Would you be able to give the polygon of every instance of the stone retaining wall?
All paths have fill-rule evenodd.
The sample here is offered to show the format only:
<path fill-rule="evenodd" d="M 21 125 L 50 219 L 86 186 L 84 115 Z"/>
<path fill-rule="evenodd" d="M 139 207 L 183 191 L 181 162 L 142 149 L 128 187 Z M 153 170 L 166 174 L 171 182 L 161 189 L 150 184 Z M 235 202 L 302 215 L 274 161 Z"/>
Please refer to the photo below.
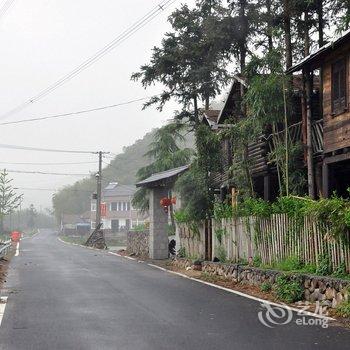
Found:
<path fill-rule="evenodd" d="M 304 291 L 304 300 L 311 302 L 320 301 L 322 305 L 334 308 L 341 302 L 344 301 L 349 300 L 350 286 L 350 281 L 343 280 L 335 278 L 311 275 L 291 273 L 289 275 L 291 279 L 296 279 L 300 280 Z M 273 285 L 279 275 L 285 275 L 286 273 L 274 270 L 267 270 L 251 267 L 245 265 L 217 263 L 204 261 L 202 264 L 202 271 L 209 274 L 224 277 L 238 283 L 260 286 L 264 282 L 268 282 Z M 177 259 L 172 263 L 178 267 L 183 268 L 193 265 L 193 261 L 189 259 Z"/>
<path fill-rule="evenodd" d="M 140 232 L 131 231 L 127 233 L 127 252 L 130 254 L 135 254 L 135 255 L 148 257 L 149 255 L 149 231 L 146 231 Z"/>

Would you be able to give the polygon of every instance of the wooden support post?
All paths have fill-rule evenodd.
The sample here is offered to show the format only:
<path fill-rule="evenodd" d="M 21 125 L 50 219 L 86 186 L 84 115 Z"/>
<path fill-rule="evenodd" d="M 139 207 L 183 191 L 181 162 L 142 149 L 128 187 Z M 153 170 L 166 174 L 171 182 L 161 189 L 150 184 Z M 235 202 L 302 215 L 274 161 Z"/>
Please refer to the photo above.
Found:
<path fill-rule="evenodd" d="M 232 188 L 231 189 L 231 204 L 233 208 L 236 208 L 237 206 L 237 197 L 238 193 L 234 187 Z"/>
<path fill-rule="evenodd" d="M 322 167 L 322 192 L 324 198 L 328 198 L 329 196 L 329 164 L 326 163 L 324 159 Z"/>
<path fill-rule="evenodd" d="M 271 198 L 270 187 L 270 174 L 266 174 L 264 177 L 264 199 L 265 201 L 269 201 Z"/>
<path fill-rule="evenodd" d="M 308 67 L 302 72 L 305 78 L 306 106 L 306 120 L 307 142 L 307 163 L 308 185 L 308 191 L 309 195 L 313 200 L 315 197 L 314 173 L 313 159 L 312 138 L 312 119 L 311 92 L 312 94 L 311 88 L 312 84 L 311 83 L 310 71 Z"/>

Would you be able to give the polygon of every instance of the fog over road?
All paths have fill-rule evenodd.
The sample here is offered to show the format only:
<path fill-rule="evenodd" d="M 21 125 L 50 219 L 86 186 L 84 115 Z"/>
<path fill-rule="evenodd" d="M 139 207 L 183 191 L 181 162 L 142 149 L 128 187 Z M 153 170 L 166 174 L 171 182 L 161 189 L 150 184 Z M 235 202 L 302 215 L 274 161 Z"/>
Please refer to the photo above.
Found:
<path fill-rule="evenodd" d="M 153 268 L 143 263 L 139 263 L 109 254 L 61 243 L 52 231 L 47 230 L 30 239 L 21 242 L 19 256 L 12 259 L 7 283 L 1 294 L 9 296 L 3 320 L 0 329 L 0 349 L 8 350 L 47 349 L 131 349 L 211 349 L 347 349 L 350 343 L 350 331 L 333 326 L 326 329 L 315 326 L 297 326 L 294 322 L 271 329 L 264 326 L 258 321 L 259 302 L 249 299 Z"/>

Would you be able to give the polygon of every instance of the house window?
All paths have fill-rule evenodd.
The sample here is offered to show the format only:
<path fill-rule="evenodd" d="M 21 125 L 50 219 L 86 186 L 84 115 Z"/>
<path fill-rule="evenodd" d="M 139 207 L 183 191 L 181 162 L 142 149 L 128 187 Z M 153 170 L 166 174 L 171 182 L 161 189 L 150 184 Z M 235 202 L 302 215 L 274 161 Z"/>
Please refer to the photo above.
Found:
<path fill-rule="evenodd" d="M 112 202 L 110 207 L 111 209 L 111 211 L 118 211 L 118 202 Z"/>
<path fill-rule="evenodd" d="M 130 211 L 130 202 L 127 202 L 127 211 Z"/>
<path fill-rule="evenodd" d="M 332 64 L 332 113 L 336 114 L 344 112 L 346 105 L 346 60 L 342 59 Z"/>
<path fill-rule="evenodd" d="M 91 222 L 91 229 L 95 229 L 96 227 L 96 222 Z"/>
<path fill-rule="evenodd" d="M 96 211 L 96 202 L 91 202 L 91 211 Z"/>
<path fill-rule="evenodd" d="M 114 219 L 112 220 L 111 221 L 111 228 L 112 232 L 119 232 L 119 220 L 115 219 Z"/>

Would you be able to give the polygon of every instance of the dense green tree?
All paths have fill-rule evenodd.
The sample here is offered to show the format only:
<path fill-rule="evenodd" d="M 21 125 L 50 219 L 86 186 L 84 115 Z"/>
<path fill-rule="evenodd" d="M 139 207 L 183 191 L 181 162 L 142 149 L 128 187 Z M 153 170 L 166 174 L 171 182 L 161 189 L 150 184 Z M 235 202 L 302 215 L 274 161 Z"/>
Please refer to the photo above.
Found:
<path fill-rule="evenodd" d="M 229 38 L 232 24 L 227 20 L 226 9 L 221 6 L 221 1 L 198 0 L 194 8 L 190 9 L 188 5 L 182 5 L 179 9 L 174 11 L 168 19 L 173 29 L 165 35 L 160 47 L 154 47 L 150 63 L 142 66 L 139 72 L 133 74 L 131 79 L 140 80 L 145 88 L 154 83 L 161 83 L 164 89 L 161 95 L 153 97 L 146 103 L 145 107 L 156 104 L 161 111 L 166 102 L 173 98 L 180 103 L 182 110 L 175 116 L 179 119 L 185 119 L 195 125 L 199 124 L 199 104 L 202 100 L 207 108 L 211 99 L 220 92 L 222 84 L 227 84 L 228 76 L 226 66 L 230 59 L 229 52 L 231 45 Z"/>
<path fill-rule="evenodd" d="M 137 173 L 137 177 L 139 181 L 143 180 L 155 173 L 167 170 L 189 164 L 193 151 L 189 148 L 185 148 L 181 147 L 181 143 L 184 143 L 185 139 L 183 132 L 184 125 L 177 123 L 169 123 L 156 131 L 154 134 L 154 141 L 150 144 L 149 149 L 145 156 L 149 158 L 151 162 L 150 164 L 139 169 Z M 139 188 L 135 194 L 132 203 L 134 207 L 144 211 L 148 211 L 149 199 L 149 195 L 148 190 L 144 188 Z"/>

